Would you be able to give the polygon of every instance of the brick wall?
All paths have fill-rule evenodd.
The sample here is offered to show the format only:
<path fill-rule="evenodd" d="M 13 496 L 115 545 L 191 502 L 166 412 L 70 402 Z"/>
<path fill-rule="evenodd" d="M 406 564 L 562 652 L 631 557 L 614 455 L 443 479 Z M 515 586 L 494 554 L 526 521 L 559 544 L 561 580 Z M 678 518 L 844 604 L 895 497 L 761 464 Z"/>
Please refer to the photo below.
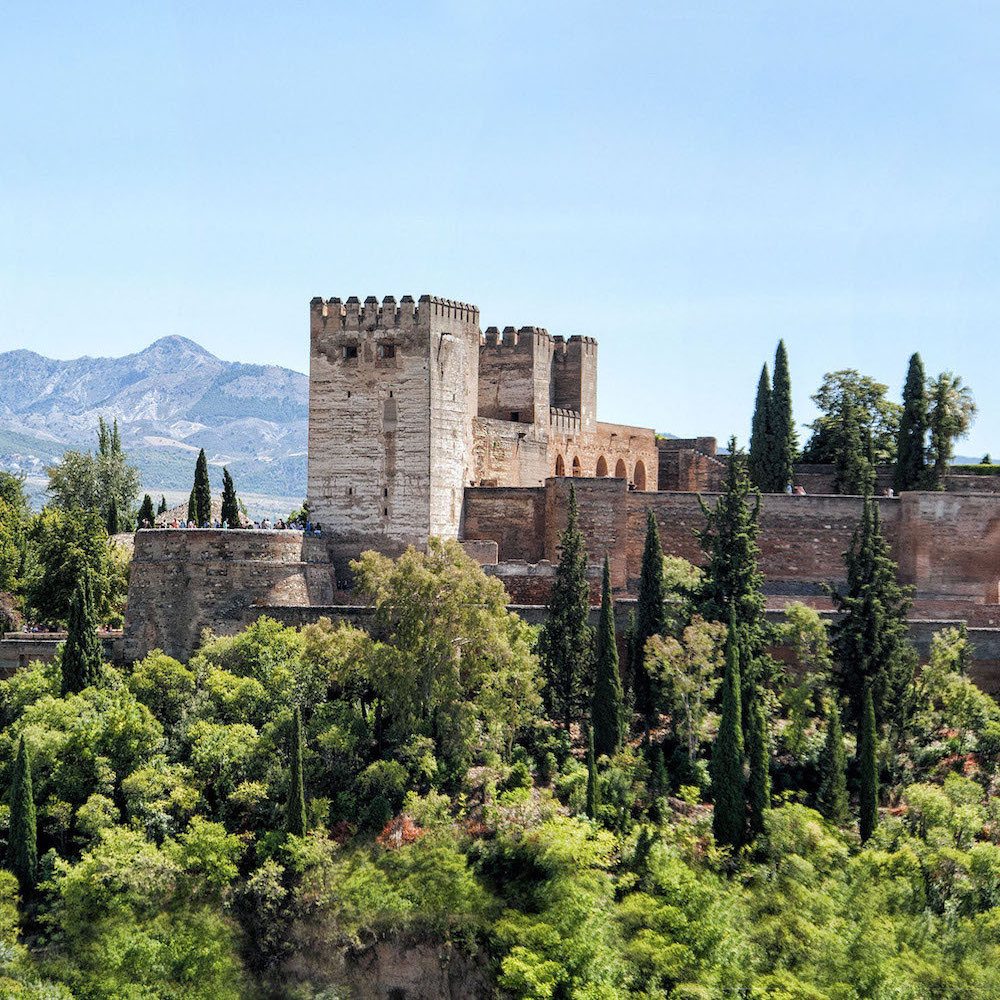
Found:
<path fill-rule="evenodd" d="M 545 557 L 545 488 L 484 488 L 470 487 L 465 490 L 464 510 L 462 532 L 463 539 L 490 539 L 498 543 L 500 561 L 523 560 L 534 564 Z"/>

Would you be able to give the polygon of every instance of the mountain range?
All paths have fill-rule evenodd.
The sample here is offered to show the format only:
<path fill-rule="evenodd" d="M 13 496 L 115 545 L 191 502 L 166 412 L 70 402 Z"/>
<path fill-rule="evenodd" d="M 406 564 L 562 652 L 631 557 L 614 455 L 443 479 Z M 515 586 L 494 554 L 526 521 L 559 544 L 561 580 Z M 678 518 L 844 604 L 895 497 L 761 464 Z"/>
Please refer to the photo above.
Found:
<path fill-rule="evenodd" d="M 95 449 L 98 418 L 117 419 L 124 449 L 139 469 L 144 493 L 186 496 L 191 486 L 198 449 L 205 448 L 214 487 L 221 488 L 221 466 L 227 465 L 242 495 L 281 500 L 274 510 L 283 510 L 285 499 L 300 501 L 305 496 L 308 407 L 308 376 L 283 367 L 223 361 L 186 337 L 168 335 L 139 352 L 118 358 L 90 357 L 58 361 L 24 349 L 0 353 L 0 469 L 25 475 L 28 489 L 37 502 L 47 483 L 44 467 L 58 460 L 66 449 Z"/>

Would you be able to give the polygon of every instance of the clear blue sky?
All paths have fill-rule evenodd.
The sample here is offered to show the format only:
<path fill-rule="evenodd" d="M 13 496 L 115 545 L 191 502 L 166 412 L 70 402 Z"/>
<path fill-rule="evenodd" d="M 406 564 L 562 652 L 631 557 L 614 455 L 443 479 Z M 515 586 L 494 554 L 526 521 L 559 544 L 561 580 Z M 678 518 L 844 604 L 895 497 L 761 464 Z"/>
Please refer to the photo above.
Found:
<path fill-rule="evenodd" d="M 789 349 L 797 420 L 812 419 L 810 397 L 825 371 L 853 366 L 899 389 L 910 352 L 920 350 L 929 372 L 954 369 L 973 387 L 981 415 L 960 453 L 1000 452 L 998 325 L 1000 318 L 1000 7 L 991 3 L 888 2 L 490 3 L 39 3 L 8 5 L 0 36 L 0 349 L 24 346 L 57 357 L 131 352 L 168 333 L 188 335 L 222 357 L 307 368 L 307 306 L 312 295 L 438 294 L 479 304 L 484 325 L 531 324 L 599 337 L 601 415 L 681 434 L 747 435 L 758 370 L 782 336 Z"/>

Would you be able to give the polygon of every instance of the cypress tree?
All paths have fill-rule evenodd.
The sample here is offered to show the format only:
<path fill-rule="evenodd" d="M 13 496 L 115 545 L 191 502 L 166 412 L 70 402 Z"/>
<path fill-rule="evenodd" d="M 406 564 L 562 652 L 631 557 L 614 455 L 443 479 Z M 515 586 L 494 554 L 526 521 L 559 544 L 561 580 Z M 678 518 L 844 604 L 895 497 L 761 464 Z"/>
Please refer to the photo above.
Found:
<path fill-rule="evenodd" d="M 23 734 L 20 739 L 13 772 L 10 795 L 10 836 L 8 848 L 8 867 L 18 879 L 22 900 L 26 900 L 31 894 L 37 880 L 37 842 L 36 815 L 33 794 L 30 760 Z"/>
<path fill-rule="evenodd" d="M 750 483 L 745 472 L 741 454 L 737 449 L 735 439 L 730 438 L 729 457 L 723 490 L 713 511 L 701 500 L 706 520 L 706 527 L 696 534 L 706 557 L 702 612 L 707 620 L 726 621 L 733 617 L 743 659 L 741 665 L 744 684 L 756 683 L 765 641 L 763 577 L 758 565 L 759 548 L 757 542 L 759 531 L 760 494 Z"/>
<path fill-rule="evenodd" d="M 760 693 L 757 689 L 749 707 L 747 754 L 749 766 L 749 777 L 747 785 L 747 798 L 749 806 L 749 828 L 751 837 L 763 831 L 765 813 L 770 809 L 770 753 L 766 717 Z"/>
<path fill-rule="evenodd" d="M 919 353 L 914 353 L 910 358 L 902 399 L 902 409 L 897 440 L 897 455 L 894 476 L 894 489 L 899 492 L 927 487 L 926 449 L 929 424 L 924 370 Z"/>
<path fill-rule="evenodd" d="M 731 619 L 726 648 L 726 661 L 720 724 L 711 759 L 711 770 L 714 805 L 713 826 L 716 839 L 720 844 L 737 846 L 742 842 L 746 815 L 742 726 L 741 711 L 739 647 L 735 623 Z"/>
<path fill-rule="evenodd" d="M 579 515 L 574 486 L 571 484 L 566 527 L 560 538 L 560 558 L 552 590 L 547 619 L 540 636 L 539 647 L 546 682 L 544 693 L 549 716 L 561 718 L 567 731 L 582 702 L 586 704 L 589 700 L 586 696 L 591 666 L 592 630 L 589 625 L 590 593 L 587 577 L 587 555 L 578 521 Z"/>
<path fill-rule="evenodd" d="M 596 754 L 612 756 L 620 749 L 625 733 L 625 722 L 623 708 L 623 692 L 619 672 L 619 662 L 615 634 L 609 563 L 605 553 L 603 571 L 601 609 L 596 641 L 595 681 L 592 711 L 592 724 Z"/>
<path fill-rule="evenodd" d="M 68 626 L 68 635 L 63 647 L 61 660 L 62 682 L 61 688 L 63 696 L 80 691 L 99 682 L 101 666 L 101 650 L 96 631 L 96 617 L 94 611 L 89 574 L 85 574 L 78 582 L 71 599 Z"/>
<path fill-rule="evenodd" d="M 858 411 L 850 400 L 846 399 L 839 415 L 840 427 L 840 448 L 835 455 L 835 481 L 839 493 L 850 495 L 866 495 L 872 491 L 875 481 L 875 469 L 870 457 L 870 440 L 866 441 L 866 437 Z"/>
<path fill-rule="evenodd" d="M 155 520 L 155 514 L 152 500 L 149 494 L 145 494 L 143 501 L 138 514 L 138 527 L 144 527 L 148 521 L 148 526 L 153 527 Z"/>
<path fill-rule="evenodd" d="M 768 466 L 770 454 L 770 434 L 769 421 L 771 406 L 771 390 L 767 364 L 762 367 L 758 385 L 752 424 L 752 428 L 748 459 L 748 469 L 749 477 L 753 485 L 764 492 L 769 491 L 770 473 Z"/>
<path fill-rule="evenodd" d="M 108 535 L 112 536 L 118 534 L 120 530 L 120 521 L 117 500 L 112 497 L 108 509 L 106 524 L 106 528 Z"/>
<path fill-rule="evenodd" d="M 862 843 L 867 842 L 877 825 L 878 785 L 878 776 L 875 713 L 871 689 L 866 685 L 864 696 L 861 729 L 858 750 L 860 773 L 859 817 L 859 830 Z"/>
<path fill-rule="evenodd" d="M 779 340 L 775 355 L 773 383 L 770 399 L 768 425 L 769 457 L 768 461 L 769 479 L 768 486 L 770 492 L 782 492 L 793 479 L 793 463 L 797 444 L 792 415 L 790 376 L 787 355 L 783 340 Z"/>
<path fill-rule="evenodd" d="M 303 739 L 300 707 L 296 706 L 294 711 L 289 784 L 286 812 L 286 832 L 300 837 L 305 835 L 307 827 L 303 767 Z"/>
<path fill-rule="evenodd" d="M 663 566 L 663 555 L 659 537 L 657 523 L 652 511 L 647 511 L 646 532 L 637 602 L 637 610 L 633 650 L 634 675 L 636 708 L 645 717 L 647 732 L 655 715 L 655 701 L 652 678 L 645 666 L 645 644 L 650 637 L 664 632 L 665 624 Z"/>
<path fill-rule="evenodd" d="M 196 492 L 194 486 L 193 486 L 189 497 L 187 518 L 188 522 L 193 522 L 196 526 L 200 526 L 200 523 L 197 518 L 198 513 Z"/>
<path fill-rule="evenodd" d="M 828 704 L 826 737 L 820 761 L 822 778 L 817 798 L 818 809 L 825 818 L 839 826 L 845 824 L 849 818 L 849 807 L 846 786 L 846 767 L 843 736 L 836 699 L 831 697 Z"/>
<path fill-rule="evenodd" d="M 600 796 L 593 733 L 588 726 L 587 733 L 587 768 L 588 774 L 586 794 L 586 815 L 593 820 L 597 819 L 600 806 Z"/>
<path fill-rule="evenodd" d="M 231 528 L 240 527 L 240 516 L 237 498 L 232 478 L 225 466 L 223 472 L 223 486 L 221 506 L 221 520 Z"/>
<path fill-rule="evenodd" d="M 168 510 L 167 502 L 164 495 L 161 495 L 161 500 L 157 509 L 157 515 L 164 513 Z"/>
<path fill-rule="evenodd" d="M 203 447 L 197 459 L 194 484 L 196 523 L 199 527 L 211 521 L 211 490 L 206 456 Z"/>
<path fill-rule="evenodd" d="M 878 503 L 868 496 L 863 503 L 862 514 L 845 557 L 847 572 L 847 592 L 833 595 L 843 615 L 832 629 L 834 647 L 839 668 L 838 679 L 841 693 L 847 700 L 849 718 L 856 727 L 861 724 L 863 692 L 870 691 L 878 718 L 891 721 L 902 731 L 910 713 L 915 660 L 908 633 L 907 614 L 911 604 L 909 590 L 897 582 L 897 569 L 882 533 Z"/>

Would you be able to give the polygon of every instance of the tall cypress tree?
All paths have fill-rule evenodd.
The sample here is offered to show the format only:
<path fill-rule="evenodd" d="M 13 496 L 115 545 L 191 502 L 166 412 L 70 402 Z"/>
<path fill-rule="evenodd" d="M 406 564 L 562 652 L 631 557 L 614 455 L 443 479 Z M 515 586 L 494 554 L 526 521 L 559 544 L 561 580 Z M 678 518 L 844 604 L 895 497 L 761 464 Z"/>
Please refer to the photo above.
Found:
<path fill-rule="evenodd" d="M 96 616 L 94 610 L 89 574 L 85 574 L 78 582 L 71 599 L 68 626 L 68 635 L 63 647 L 61 660 L 62 680 L 61 688 L 63 696 L 80 691 L 99 682 L 101 670 L 101 647 L 96 631 Z"/>
<path fill-rule="evenodd" d="M 656 519 L 651 510 L 647 512 L 646 532 L 637 600 L 637 611 L 632 653 L 636 707 L 646 721 L 647 731 L 652 723 L 655 712 L 655 696 L 652 678 L 645 665 L 645 645 L 651 636 L 663 633 L 666 621 L 664 606 L 663 556 Z"/>
<path fill-rule="evenodd" d="M 157 515 L 167 512 L 168 508 L 167 502 L 164 495 L 161 495 L 161 499 L 156 511 Z"/>
<path fill-rule="evenodd" d="M 828 704 L 826 736 L 820 762 L 822 777 L 817 799 L 818 810 L 827 819 L 837 825 L 844 825 L 849 820 L 849 806 L 846 787 L 846 767 L 843 736 L 836 699 L 831 697 Z"/>
<path fill-rule="evenodd" d="M 749 483 L 741 456 L 734 437 L 729 441 L 729 456 L 723 490 L 713 510 L 700 501 L 706 520 L 706 527 L 696 534 L 707 557 L 703 593 L 703 614 L 708 620 L 727 621 L 733 616 L 744 661 L 741 665 L 744 684 L 750 684 L 758 679 L 765 638 L 763 576 L 758 565 L 759 548 L 757 542 L 759 531 L 760 493 Z"/>
<path fill-rule="evenodd" d="M 560 718 L 568 730 L 582 703 L 587 704 L 591 665 L 592 631 L 589 625 L 590 593 L 587 575 L 587 555 L 579 525 L 579 514 L 574 488 L 571 484 L 566 527 L 560 538 L 560 557 L 552 590 L 547 619 L 540 636 L 539 651 L 546 682 L 544 693 L 549 716 Z"/>
<path fill-rule="evenodd" d="M 193 485 L 189 496 L 187 521 L 200 527 L 200 523 L 197 516 L 198 512 L 196 491 Z"/>
<path fill-rule="evenodd" d="M 835 457 L 835 482 L 839 493 L 849 495 L 865 495 L 873 491 L 876 476 L 874 466 L 871 458 L 871 440 L 862 424 L 860 415 L 850 399 L 845 399 L 844 404 L 839 414 L 841 446 Z"/>
<path fill-rule="evenodd" d="M 619 662 L 615 633 L 609 562 L 606 553 L 603 568 L 601 611 L 596 640 L 595 679 L 592 713 L 592 724 L 596 754 L 612 756 L 620 749 L 626 730 L 623 708 L 623 693 L 619 671 Z"/>
<path fill-rule="evenodd" d="M 587 816 L 593 820 L 597 819 L 600 806 L 600 795 L 593 732 L 589 727 L 587 733 L 587 767 L 588 775 L 586 793 L 586 802 L 585 807 Z"/>
<path fill-rule="evenodd" d="M 749 706 L 749 716 L 747 754 L 749 766 L 749 777 L 747 785 L 747 798 L 749 806 L 749 828 L 751 836 L 761 833 L 764 828 L 764 817 L 770 806 L 770 750 L 765 711 L 759 689 L 755 689 L 753 698 Z"/>
<path fill-rule="evenodd" d="M 911 708 L 912 684 L 915 667 L 915 654 L 909 642 L 907 613 L 911 605 L 909 590 L 897 582 L 897 569 L 882 533 L 878 503 L 869 496 L 863 503 L 862 514 L 845 557 L 847 572 L 846 595 L 834 594 L 835 600 L 844 614 L 831 630 L 839 669 L 838 677 L 841 693 L 847 700 L 849 718 L 856 727 L 861 723 L 863 693 L 868 690 L 872 697 L 878 717 L 892 722 L 901 730 L 905 728 Z"/>
<path fill-rule="evenodd" d="M 152 500 L 149 494 L 145 494 L 143 501 L 138 514 L 138 527 L 153 526 L 155 521 L 155 514 Z"/>
<path fill-rule="evenodd" d="M 30 760 L 23 734 L 20 739 L 12 777 L 10 796 L 10 837 L 8 847 L 8 867 L 18 879 L 22 900 L 26 900 L 31 894 L 37 880 L 37 842 L 36 815 L 33 794 Z"/>
<path fill-rule="evenodd" d="M 927 473 L 926 460 L 929 423 L 924 370 L 919 353 L 914 353 L 910 358 L 902 398 L 902 409 L 897 440 L 897 456 L 894 477 L 894 487 L 897 492 L 926 488 L 927 484 Z"/>
<path fill-rule="evenodd" d="M 223 467 L 223 487 L 221 505 L 221 520 L 231 528 L 240 527 L 240 515 L 237 496 L 235 490 L 233 480 L 226 467 Z"/>
<path fill-rule="evenodd" d="M 725 674 L 722 699 L 722 711 L 711 762 L 711 771 L 714 805 L 713 826 L 716 839 L 719 843 L 737 846 L 743 841 L 746 815 L 743 742 L 741 710 L 739 644 L 735 624 L 731 618 L 725 653 Z"/>
<path fill-rule="evenodd" d="M 294 709 L 289 785 L 286 810 L 286 832 L 300 837 L 305 835 L 307 827 L 303 767 L 303 739 L 300 707 Z"/>
<path fill-rule="evenodd" d="M 859 830 L 862 843 L 867 842 L 877 825 L 877 810 L 879 794 L 876 737 L 876 721 L 871 688 L 866 685 L 864 695 L 861 727 L 858 750 L 860 775 L 859 814 Z"/>
<path fill-rule="evenodd" d="M 211 522 L 211 490 L 206 456 L 203 447 L 199 454 L 196 464 L 195 477 L 193 490 L 195 503 L 196 523 L 198 527 Z"/>
<path fill-rule="evenodd" d="M 792 480 L 794 459 L 797 443 L 792 416 L 791 389 L 787 355 L 783 340 L 779 340 L 774 361 L 773 385 L 770 397 L 768 424 L 769 458 L 767 463 L 769 471 L 768 492 L 782 492 Z"/>
<path fill-rule="evenodd" d="M 754 486 L 764 492 L 769 491 L 770 477 L 769 463 L 770 451 L 770 427 L 769 422 L 771 406 L 771 390 L 767 363 L 762 368 L 758 384 L 752 423 L 752 428 L 747 465 L 750 480 Z"/>
<path fill-rule="evenodd" d="M 109 503 L 106 522 L 106 529 L 109 536 L 117 535 L 121 529 L 117 500 L 113 497 Z"/>

